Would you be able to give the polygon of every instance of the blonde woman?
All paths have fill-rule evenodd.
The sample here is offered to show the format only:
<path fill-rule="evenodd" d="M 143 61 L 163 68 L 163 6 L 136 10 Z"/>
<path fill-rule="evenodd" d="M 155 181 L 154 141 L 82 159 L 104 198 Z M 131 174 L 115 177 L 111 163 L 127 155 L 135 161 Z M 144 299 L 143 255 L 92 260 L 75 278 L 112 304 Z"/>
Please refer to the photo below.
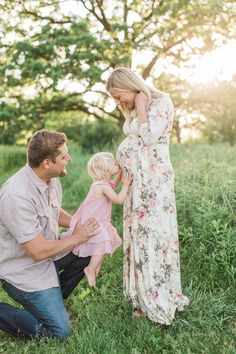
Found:
<path fill-rule="evenodd" d="M 118 162 L 122 169 L 132 174 L 133 178 L 124 206 L 124 292 L 132 302 L 135 309 L 134 315 L 139 317 L 146 316 L 154 322 L 167 325 L 171 324 L 177 310 L 181 311 L 189 302 L 187 297 L 183 296 L 181 286 L 180 276 L 179 249 L 174 186 L 174 174 L 169 155 L 169 140 L 172 128 L 174 112 L 173 104 L 169 95 L 161 92 L 154 88 L 147 85 L 145 81 L 128 68 L 121 67 L 114 70 L 107 81 L 107 90 L 117 103 L 126 118 L 123 129 L 126 137 L 118 148 L 117 157 Z"/>
<path fill-rule="evenodd" d="M 61 238 L 69 236 L 73 233 L 78 221 L 82 224 L 91 217 L 95 219 L 100 227 L 100 231 L 97 235 L 73 249 L 73 253 L 81 257 L 86 257 L 91 256 L 90 264 L 83 270 L 91 287 L 95 287 L 96 281 L 103 259 L 106 254 L 113 254 L 116 249 L 120 246 L 122 242 L 116 230 L 111 224 L 110 222 L 112 206 L 112 202 L 118 204 L 122 204 L 127 194 L 128 188 L 132 178 L 128 173 L 124 173 L 121 178 L 120 169 L 118 164 L 111 153 L 107 152 L 99 152 L 92 156 L 88 162 L 87 167 L 88 173 L 93 180 L 93 182 L 85 199 L 76 212 L 70 223 L 70 230 L 67 232 L 61 235 Z M 123 186 L 118 194 L 114 190 L 122 177 Z M 116 175 L 114 180 L 110 179 Z"/>

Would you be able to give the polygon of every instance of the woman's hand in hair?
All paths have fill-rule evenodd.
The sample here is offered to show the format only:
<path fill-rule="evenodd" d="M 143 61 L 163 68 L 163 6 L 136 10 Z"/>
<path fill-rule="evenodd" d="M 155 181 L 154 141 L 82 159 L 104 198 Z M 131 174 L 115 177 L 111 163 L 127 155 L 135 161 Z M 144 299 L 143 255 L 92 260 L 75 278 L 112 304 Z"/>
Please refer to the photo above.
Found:
<path fill-rule="evenodd" d="M 137 110 L 140 109 L 144 108 L 145 110 L 145 108 L 148 103 L 148 99 L 147 95 L 143 92 L 141 92 L 137 94 L 135 98 L 135 106 Z"/>
<path fill-rule="evenodd" d="M 137 94 L 135 98 L 135 105 L 137 114 L 138 124 L 140 125 L 144 123 L 148 120 L 146 111 L 146 107 L 148 103 L 148 99 L 147 95 L 143 92 L 141 92 Z"/>

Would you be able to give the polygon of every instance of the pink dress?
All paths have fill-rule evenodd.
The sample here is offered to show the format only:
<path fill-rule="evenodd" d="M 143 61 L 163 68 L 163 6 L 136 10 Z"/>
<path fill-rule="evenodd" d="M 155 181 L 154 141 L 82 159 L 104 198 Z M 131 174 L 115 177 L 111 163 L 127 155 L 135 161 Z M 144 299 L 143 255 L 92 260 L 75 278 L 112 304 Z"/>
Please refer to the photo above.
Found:
<path fill-rule="evenodd" d="M 72 234 L 76 225 L 78 221 L 83 225 L 89 218 L 94 217 L 99 225 L 100 226 L 100 230 L 99 234 L 98 234 L 87 241 L 79 245 L 73 249 L 73 253 L 81 257 L 84 257 L 96 255 L 113 254 L 116 249 L 121 246 L 122 242 L 118 234 L 116 229 L 110 223 L 112 207 L 112 202 L 105 196 L 99 198 L 95 198 L 94 192 L 96 183 L 91 185 L 91 186 L 87 196 L 74 215 L 71 220 L 70 225 L 70 231 L 61 234 L 61 238 L 68 236 Z M 112 188 L 115 187 L 111 184 Z"/>

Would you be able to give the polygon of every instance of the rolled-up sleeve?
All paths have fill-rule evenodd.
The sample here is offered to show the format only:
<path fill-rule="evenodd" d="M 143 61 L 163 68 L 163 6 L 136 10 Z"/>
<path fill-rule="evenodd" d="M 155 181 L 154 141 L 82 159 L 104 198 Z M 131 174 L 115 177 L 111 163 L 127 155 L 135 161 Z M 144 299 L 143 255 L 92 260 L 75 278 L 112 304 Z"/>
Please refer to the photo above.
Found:
<path fill-rule="evenodd" d="M 12 193 L 4 196 L 4 207 L 1 213 L 1 218 L 3 222 L 8 229 L 11 234 L 16 240 L 19 243 L 23 243 L 29 241 L 33 239 L 42 232 L 42 227 L 39 221 L 38 216 L 34 202 L 28 197 L 20 194 Z"/>
<path fill-rule="evenodd" d="M 145 145 L 149 145 L 154 144 L 164 135 L 167 128 L 170 122 L 173 118 L 174 107 L 171 99 L 169 95 L 163 95 L 158 105 L 157 109 L 148 116 L 148 121 L 139 126 L 139 133 Z"/>

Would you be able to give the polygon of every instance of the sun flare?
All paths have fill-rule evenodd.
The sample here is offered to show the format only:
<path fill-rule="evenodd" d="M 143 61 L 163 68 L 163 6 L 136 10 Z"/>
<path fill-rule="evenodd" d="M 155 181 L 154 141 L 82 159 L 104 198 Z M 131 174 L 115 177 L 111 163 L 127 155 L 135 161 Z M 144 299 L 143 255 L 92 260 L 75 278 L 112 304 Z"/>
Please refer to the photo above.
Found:
<path fill-rule="evenodd" d="M 212 82 L 217 79 L 224 80 L 230 80 L 234 74 L 236 74 L 235 56 L 236 50 L 236 43 L 230 43 L 209 53 L 207 53 L 200 59 L 195 63 L 195 67 L 190 76 L 187 80 L 192 84 L 206 84 Z"/>

